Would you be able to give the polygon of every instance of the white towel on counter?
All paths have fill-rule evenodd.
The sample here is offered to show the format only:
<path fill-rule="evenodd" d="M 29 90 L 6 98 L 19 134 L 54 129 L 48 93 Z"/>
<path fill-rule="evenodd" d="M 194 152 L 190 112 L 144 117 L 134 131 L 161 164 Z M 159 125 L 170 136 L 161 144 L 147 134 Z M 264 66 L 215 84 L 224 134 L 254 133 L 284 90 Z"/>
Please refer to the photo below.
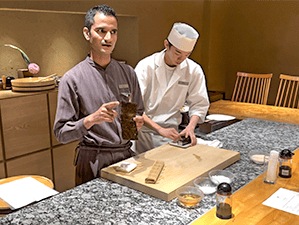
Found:
<path fill-rule="evenodd" d="M 224 145 L 218 140 L 216 140 L 210 141 L 204 140 L 200 138 L 197 138 L 197 144 L 201 144 L 206 145 L 213 147 L 220 148 Z"/>

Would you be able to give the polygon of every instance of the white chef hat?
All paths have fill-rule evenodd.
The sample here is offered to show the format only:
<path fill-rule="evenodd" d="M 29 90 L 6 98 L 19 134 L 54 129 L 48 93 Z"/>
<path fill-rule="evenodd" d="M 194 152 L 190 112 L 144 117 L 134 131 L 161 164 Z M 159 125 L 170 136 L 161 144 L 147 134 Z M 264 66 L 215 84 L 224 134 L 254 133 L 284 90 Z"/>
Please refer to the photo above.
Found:
<path fill-rule="evenodd" d="M 179 49 L 183 51 L 190 52 L 192 51 L 194 47 L 199 36 L 199 33 L 192 27 L 184 23 L 174 23 L 174 24 L 168 36 L 168 41 L 174 46 Z"/>

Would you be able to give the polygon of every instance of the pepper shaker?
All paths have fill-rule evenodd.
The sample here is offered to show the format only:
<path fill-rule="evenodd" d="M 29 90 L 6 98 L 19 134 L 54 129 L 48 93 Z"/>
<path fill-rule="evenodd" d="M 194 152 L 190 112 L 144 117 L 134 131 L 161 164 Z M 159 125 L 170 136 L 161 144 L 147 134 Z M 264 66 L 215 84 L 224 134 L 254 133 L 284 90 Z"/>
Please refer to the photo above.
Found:
<path fill-rule="evenodd" d="M 290 150 L 286 149 L 280 152 L 279 159 L 279 176 L 283 178 L 290 178 L 292 175 L 292 155 L 295 155 Z"/>
<path fill-rule="evenodd" d="M 224 183 L 220 183 L 217 187 L 217 195 L 216 212 L 216 216 L 221 219 L 228 219 L 232 218 L 232 188 L 229 183 L 223 182 Z"/>

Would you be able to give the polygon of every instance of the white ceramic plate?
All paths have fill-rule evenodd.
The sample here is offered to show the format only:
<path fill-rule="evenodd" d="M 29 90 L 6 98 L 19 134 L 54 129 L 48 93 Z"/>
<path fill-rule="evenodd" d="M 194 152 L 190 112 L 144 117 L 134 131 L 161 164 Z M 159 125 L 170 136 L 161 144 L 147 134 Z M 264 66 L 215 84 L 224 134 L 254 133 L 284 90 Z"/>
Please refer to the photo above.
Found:
<path fill-rule="evenodd" d="M 235 117 L 227 115 L 217 114 L 213 114 L 209 115 L 205 118 L 209 120 L 223 121 L 227 121 L 235 119 Z"/>

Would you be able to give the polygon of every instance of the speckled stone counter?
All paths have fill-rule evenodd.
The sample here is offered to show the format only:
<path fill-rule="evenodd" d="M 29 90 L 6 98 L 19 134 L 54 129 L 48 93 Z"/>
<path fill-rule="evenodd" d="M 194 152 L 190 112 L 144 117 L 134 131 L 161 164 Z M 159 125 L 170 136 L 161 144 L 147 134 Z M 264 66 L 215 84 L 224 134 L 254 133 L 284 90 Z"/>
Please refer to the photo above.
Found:
<path fill-rule="evenodd" d="M 102 224 L 106 225 L 115 224 L 121 225 L 130 224 L 160 224 L 189 224 L 196 219 L 214 207 L 216 202 L 215 195 L 205 196 L 197 209 L 185 209 L 179 206 L 176 199 L 166 202 L 132 189 L 104 179 L 96 179 L 87 183 L 30 206 L 26 207 L 15 212 L 0 218 L 0 224 Z M 240 152 L 240 160 L 225 169 L 232 172 L 236 175 L 236 179 L 232 185 L 235 192 L 262 173 L 262 169 L 258 165 L 251 162 L 247 153 L 251 150 L 258 149 L 268 153 L 272 150 L 276 150 L 289 149 L 293 151 L 299 148 L 299 125 L 295 125 L 270 121 L 253 119 L 247 119 L 203 136 L 205 138 L 212 140 L 216 139 L 222 141 L 224 149 L 228 149 Z"/>

